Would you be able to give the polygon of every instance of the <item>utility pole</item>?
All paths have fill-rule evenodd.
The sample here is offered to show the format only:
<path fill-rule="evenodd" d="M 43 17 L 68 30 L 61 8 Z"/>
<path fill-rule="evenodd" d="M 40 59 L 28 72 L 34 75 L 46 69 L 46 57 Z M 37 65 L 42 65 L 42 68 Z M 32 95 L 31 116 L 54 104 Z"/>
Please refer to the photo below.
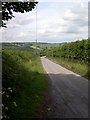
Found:
<path fill-rule="evenodd" d="M 36 55 L 37 53 L 37 4 L 36 6 Z"/>

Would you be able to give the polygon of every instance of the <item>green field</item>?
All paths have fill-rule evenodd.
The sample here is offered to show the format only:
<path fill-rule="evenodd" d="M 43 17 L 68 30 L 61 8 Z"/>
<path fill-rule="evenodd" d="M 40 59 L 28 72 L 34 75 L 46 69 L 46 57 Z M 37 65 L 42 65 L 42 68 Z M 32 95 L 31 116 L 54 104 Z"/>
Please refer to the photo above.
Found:
<path fill-rule="evenodd" d="M 36 56 L 36 55 L 32 53 L 27 51 L 11 50 L 3 50 L 3 63 L 2 61 L 3 67 L 3 71 L 2 75 L 3 79 L 3 105 L 4 103 L 3 110 L 3 117 L 5 117 L 6 115 L 7 118 L 10 117 L 10 119 L 14 120 L 18 120 L 22 118 L 25 120 L 27 120 L 27 118 L 33 118 L 38 117 L 38 113 L 39 115 L 42 99 L 42 97 L 47 85 L 47 82 L 45 78 L 44 73 L 39 56 Z"/>
<path fill-rule="evenodd" d="M 41 48 L 37 46 L 38 47 L 34 46 L 31 46 L 31 48 L 38 50 L 43 50 Z"/>

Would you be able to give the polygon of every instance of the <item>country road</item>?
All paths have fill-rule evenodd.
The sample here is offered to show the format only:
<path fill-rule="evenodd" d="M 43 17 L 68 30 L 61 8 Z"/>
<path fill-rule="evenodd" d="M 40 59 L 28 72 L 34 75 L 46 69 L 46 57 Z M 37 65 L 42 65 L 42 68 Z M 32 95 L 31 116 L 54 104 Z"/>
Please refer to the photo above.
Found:
<path fill-rule="evenodd" d="M 44 106 L 44 110 L 47 109 L 47 111 L 43 111 L 44 115 L 44 117 L 53 118 L 88 118 L 88 80 L 73 72 L 55 63 L 44 57 L 41 57 L 41 61 L 45 70 L 46 74 L 48 75 L 50 79 L 48 79 L 49 81 L 49 88 L 47 92 L 45 97 L 46 101 L 45 100 Z M 48 99 L 51 99 L 50 103 L 48 100 Z M 49 105 L 47 106 L 48 102 L 49 102 Z M 45 106 L 46 106 L 48 107 L 46 109 Z M 48 98 L 49 97 L 51 98 Z"/>

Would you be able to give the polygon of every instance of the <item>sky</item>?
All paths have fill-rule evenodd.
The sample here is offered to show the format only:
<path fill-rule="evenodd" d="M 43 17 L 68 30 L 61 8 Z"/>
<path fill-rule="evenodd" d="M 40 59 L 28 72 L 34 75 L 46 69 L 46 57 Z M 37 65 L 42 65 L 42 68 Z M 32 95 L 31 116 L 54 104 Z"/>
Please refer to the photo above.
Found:
<path fill-rule="evenodd" d="M 0 29 L 0 33 L 2 36 L 0 39 L 0 41 L 5 42 L 35 42 L 37 38 L 38 43 L 39 42 L 58 43 L 76 41 L 76 40 L 87 39 L 88 37 L 88 0 L 78 0 L 78 2 L 75 2 L 75 0 L 67 0 L 63 0 L 63 2 L 59 0 L 50 0 L 49 2 L 46 0 L 38 0 L 39 2 L 37 6 L 37 10 L 36 8 L 31 11 L 30 12 L 21 14 L 22 13 L 14 13 L 15 17 L 7 22 L 7 28 L 2 28 Z"/>

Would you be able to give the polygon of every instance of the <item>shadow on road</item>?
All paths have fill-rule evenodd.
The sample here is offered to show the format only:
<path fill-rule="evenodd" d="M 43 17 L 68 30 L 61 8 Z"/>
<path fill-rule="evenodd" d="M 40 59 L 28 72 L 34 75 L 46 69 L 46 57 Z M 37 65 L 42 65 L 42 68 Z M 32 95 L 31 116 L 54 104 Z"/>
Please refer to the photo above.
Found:
<path fill-rule="evenodd" d="M 43 118 L 88 118 L 88 80 L 82 77 L 71 74 L 46 74 L 46 76 L 48 79 L 48 86 L 44 96 L 43 99 L 42 105 L 42 109 L 40 117 Z"/>

